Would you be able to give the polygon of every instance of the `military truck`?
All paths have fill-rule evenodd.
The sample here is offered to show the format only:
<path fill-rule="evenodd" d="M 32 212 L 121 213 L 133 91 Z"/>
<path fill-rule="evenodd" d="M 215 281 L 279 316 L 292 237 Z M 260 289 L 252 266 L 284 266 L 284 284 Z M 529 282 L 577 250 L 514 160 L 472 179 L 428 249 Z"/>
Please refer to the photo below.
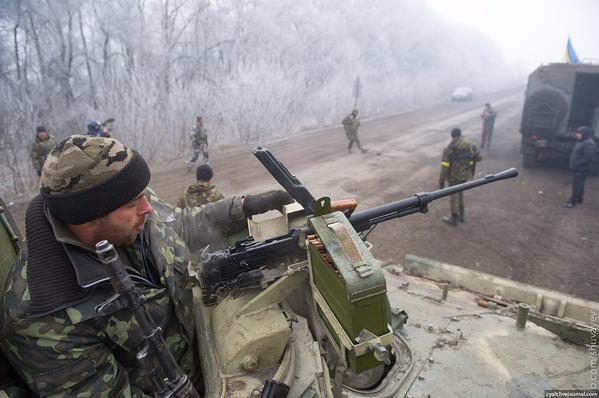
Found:
<path fill-rule="evenodd" d="M 530 74 L 525 94 L 525 100 L 520 129 L 522 137 L 521 146 L 524 167 L 535 167 L 543 157 L 549 160 L 568 158 L 575 143 L 575 130 L 580 126 L 591 126 L 594 130 L 594 140 L 599 139 L 599 65 L 555 63 L 541 66 Z M 595 176 L 599 171 L 599 157 L 592 168 Z"/>

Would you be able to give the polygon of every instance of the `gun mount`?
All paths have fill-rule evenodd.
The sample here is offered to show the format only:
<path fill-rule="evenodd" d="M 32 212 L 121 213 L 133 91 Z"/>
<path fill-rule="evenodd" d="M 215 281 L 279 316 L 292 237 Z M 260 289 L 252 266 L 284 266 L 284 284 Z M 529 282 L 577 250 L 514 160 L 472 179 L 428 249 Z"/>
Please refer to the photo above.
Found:
<path fill-rule="evenodd" d="M 327 197 L 316 200 L 304 185 L 266 148 L 257 147 L 252 152 L 264 166 L 290 195 L 301 205 L 308 218 L 341 211 L 350 224 L 348 228 L 362 234 L 363 241 L 370 230 L 379 223 L 417 213 L 426 213 L 430 202 L 458 192 L 517 176 L 518 172 L 513 168 L 481 178 L 430 192 L 417 193 L 412 197 L 379 206 L 364 211 L 353 213 L 358 203 L 354 200 L 345 200 L 333 202 Z M 280 262 L 282 257 L 291 258 L 296 262 L 307 258 L 306 246 L 305 242 L 307 234 L 314 229 L 307 220 L 302 226 L 291 230 L 285 234 L 258 241 L 252 237 L 236 242 L 235 246 L 224 250 L 203 254 L 202 285 L 205 303 L 213 303 L 216 299 L 217 292 L 222 295 L 236 288 L 244 288 L 261 282 L 263 276 L 261 269 Z"/>
<path fill-rule="evenodd" d="M 199 283 L 203 304 L 212 307 L 210 320 L 205 320 L 220 332 L 214 335 L 215 352 L 225 373 L 234 373 L 247 369 L 249 360 L 259 370 L 277 363 L 273 358 L 296 351 L 290 341 L 300 338 L 293 336 L 299 327 L 293 320 L 306 319 L 312 334 L 319 343 L 316 349 L 328 358 L 326 365 L 335 376 L 337 389 L 345 386 L 356 391 L 379 384 L 384 375 L 405 371 L 411 366 L 411 354 L 407 343 L 398 337 L 391 325 L 391 312 L 387 296 L 386 280 L 378 261 L 372 256 L 365 238 L 369 230 L 381 222 L 428 210 L 427 203 L 451 194 L 516 176 L 518 171 L 511 169 L 476 180 L 431 192 L 420 193 L 411 198 L 354 213 L 357 204 L 355 200 L 333 202 L 328 198 L 315 199 L 302 183 L 267 149 L 258 147 L 252 151 L 265 167 L 298 203 L 295 214 L 304 219 L 282 235 L 269 236 L 256 240 L 251 236 L 224 250 L 204 254 L 199 276 Z M 399 311 L 401 321 L 394 326 L 399 328 L 408 318 L 407 313 Z M 293 292 L 299 289 L 310 294 L 294 297 Z M 286 384 L 279 377 L 266 381 Z M 264 347 L 257 354 L 256 346 Z"/>

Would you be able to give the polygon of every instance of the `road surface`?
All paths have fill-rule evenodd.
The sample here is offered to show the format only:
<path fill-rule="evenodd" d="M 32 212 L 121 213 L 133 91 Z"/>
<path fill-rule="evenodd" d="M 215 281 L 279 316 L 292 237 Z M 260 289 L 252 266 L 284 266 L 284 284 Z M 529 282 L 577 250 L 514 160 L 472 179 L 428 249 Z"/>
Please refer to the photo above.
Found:
<path fill-rule="evenodd" d="M 456 228 L 441 222 L 441 216 L 449 214 L 449 199 L 444 199 L 431 203 L 429 214 L 417 214 L 381 224 L 369 235 L 375 255 L 382 260 L 400 264 L 407 253 L 423 256 L 599 301 L 599 201 L 598 178 L 589 178 L 584 205 L 570 210 L 559 207 L 570 197 L 570 175 L 564 166 L 547 166 L 531 170 L 521 168 L 518 131 L 524 94 L 519 90 L 509 90 L 473 102 L 459 103 L 445 102 L 401 114 L 373 120 L 363 119 L 359 134 L 362 142 L 369 150 L 368 154 L 347 153 L 345 136 L 341 126 L 292 137 L 282 141 L 261 144 L 267 147 L 305 184 L 315 197 L 329 196 L 335 199 L 356 198 L 359 203 L 359 210 L 408 197 L 417 192 L 437 189 L 441 152 L 450 140 L 449 133 L 454 126 L 461 127 L 465 135 L 479 145 L 481 125 L 480 116 L 484 102 L 490 101 L 498 111 L 491 150 L 483 150 L 483 161 L 477 165 L 477 177 L 516 166 L 520 172 L 519 177 L 478 188 L 465 194 L 467 222 Z M 239 146 L 211 155 L 215 175 L 214 182 L 225 195 L 249 194 L 279 188 L 274 180 L 250 153 L 251 147 Z M 166 165 L 153 165 L 151 185 L 160 196 L 174 204 L 185 186 L 193 181 L 195 175 L 186 171 L 185 160 L 191 155 L 185 152 L 179 160 Z M 23 226 L 23 206 L 16 206 L 15 219 Z"/>

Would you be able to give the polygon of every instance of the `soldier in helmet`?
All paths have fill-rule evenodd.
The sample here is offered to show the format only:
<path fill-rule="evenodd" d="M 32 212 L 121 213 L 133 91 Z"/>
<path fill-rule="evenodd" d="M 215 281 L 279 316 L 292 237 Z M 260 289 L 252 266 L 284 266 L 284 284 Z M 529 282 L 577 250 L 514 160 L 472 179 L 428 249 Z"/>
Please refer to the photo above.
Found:
<path fill-rule="evenodd" d="M 157 392 L 136 356 L 144 342 L 144 337 L 130 310 L 117 301 L 108 314 L 98 314 L 96 307 L 115 294 L 105 269 L 97 258 L 94 248 L 98 241 L 107 240 L 113 244 L 139 292 L 146 300 L 144 305 L 161 332 L 173 357 L 194 384 L 202 379 L 193 319 L 193 302 L 188 268 L 191 252 L 196 252 L 212 242 L 221 243 L 223 236 L 242 230 L 246 224 L 246 217 L 280 208 L 292 200 L 286 192 L 277 191 L 226 199 L 197 208 L 175 209 L 160 199 L 148 186 L 150 171 L 141 155 L 113 138 L 74 135 L 59 143 L 50 153 L 42 171 L 41 193 L 30 202 L 26 215 L 26 250 L 9 272 L 0 315 L 0 342 L 7 358 L 37 396 L 136 396 L 153 396 Z"/>
<path fill-rule="evenodd" d="M 454 128 L 451 132 L 452 139 L 449 144 L 444 150 L 442 157 L 440 177 L 439 178 L 439 187 L 444 189 L 446 180 L 450 186 L 459 184 L 465 182 L 473 177 L 477 161 L 481 161 L 482 157 L 478 148 L 466 138 L 462 136 L 460 128 Z M 453 226 L 457 226 L 459 222 L 465 222 L 465 214 L 463 192 L 450 195 L 450 199 L 451 217 L 443 217 L 443 221 Z"/>
<path fill-rule="evenodd" d="M 363 148 L 360 143 L 358 136 L 358 131 L 360 124 L 358 117 L 358 109 L 353 109 L 351 113 L 343 119 L 342 123 L 347 137 L 349 141 L 348 146 L 348 152 L 351 153 L 354 142 L 358 148 L 362 153 L 366 153 L 367 149 Z"/>
<path fill-rule="evenodd" d="M 192 157 L 187 163 L 188 172 L 190 171 L 193 165 L 198 158 L 202 154 L 204 164 L 209 162 L 208 153 L 208 141 L 207 132 L 204 126 L 202 117 L 198 116 L 196 119 L 196 124 L 192 128 L 191 136 L 192 142 Z"/>
<path fill-rule="evenodd" d="M 37 126 L 35 135 L 36 133 L 35 139 L 31 147 L 30 154 L 33 166 L 38 176 L 41 176 L 42 167 L 48 155 L 52 149 L 56 145 L 56 141 L 53 136 L 50 135 L 47 130 L 44 126 Z"/>
<path fill-rule="evenodd" d="M 207 203 L 217 201 L 223 199 L 224 197 L 220 192 L 216 190 L 214 186 L 211 182 L 213 175 L 213 170 L 208 164 L 204 164 L 197 167 L 196 172 L 196 176 L 197 182 L 188 186 L 182 196 L 177 203 L 177 207 L 181 208 L 190 207 L 199 207 Z"/>

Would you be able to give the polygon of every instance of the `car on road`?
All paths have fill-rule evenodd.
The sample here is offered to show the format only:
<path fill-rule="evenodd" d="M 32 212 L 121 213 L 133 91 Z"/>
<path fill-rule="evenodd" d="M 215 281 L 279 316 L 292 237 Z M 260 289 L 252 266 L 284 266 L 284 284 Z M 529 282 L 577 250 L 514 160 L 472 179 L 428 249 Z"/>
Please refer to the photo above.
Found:
<path fill-rule="evenodd" d="M 451 97 L 452 102 L 453 101 L 472 101 L 473 99 L 473 92 L 472 88 L 465 86 L 461 86 L 463 87 L 457 87 L 454 91 Z"/>

